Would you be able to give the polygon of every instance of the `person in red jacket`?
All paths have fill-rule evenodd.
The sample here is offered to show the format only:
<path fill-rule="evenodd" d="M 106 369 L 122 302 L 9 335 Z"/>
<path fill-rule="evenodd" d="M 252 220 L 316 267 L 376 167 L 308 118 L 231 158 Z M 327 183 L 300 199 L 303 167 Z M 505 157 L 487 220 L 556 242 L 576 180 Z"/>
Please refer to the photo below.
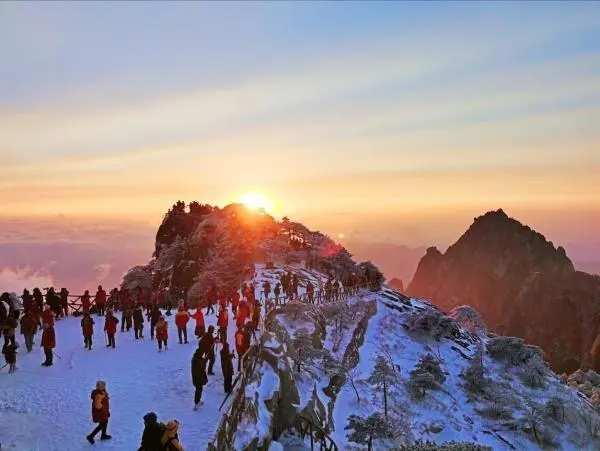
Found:
<path fill-rule="evenodd" d="M 223 292 L 219 298 L 219 303 L 220 307 L 222 307 L 226 308 L 228 303 L 228 296 L 224 290 Z"/>
<path fill-rule="evenodd" d="M 227 342 L 228 315 L 228 312 L 226 306 L 221 306 L 218 316 L 217 325 L 219 328 L 220 341 L 223 343 Z"/>
<path fill-rule="evenodd" d="M 91 297 L 89 293 L 89 290 L 85 290 L 84 295 L 82 295 L 81 300 L 81 304 L 83 309 L 83 313 L 89 312 L 90 308 L 91 301 Z"/>
<path fill-rule="evenodd" d="M 95 443 L 94 439 L 98 432 L 101 432 L 100 440 L 108 440 L 112 438 L 111 436 L 107 434 L 107 428 L 110 415 L 110 411 L 109 396 L 106 390 L 106 381 L 97 381 L 95 389 L 91 392 L 92 406 L 92 418 L 93 422 L 99 425 L 86 438 L 91 445 Z"/>
<path fill-rule="evenodd" d="M 163 343 L 166 351 L 168 349 L 167 345 L 168 335 L 168 324 L 165 320 L 163 316 L 161 315 L 158 320 L 155 327 L 156 336 L 158 344 L 158 349 L 160 353 Z"/>
<path fill-rule="evenodd" d="M 243 326 L 245 324 L 247 317 L 248 319 L 249 311 L 248 303 L 246 300 L 242 300 L 239 304 L 237 311 L 237 314 L 236 325 L 238 328 Z"/>
<path fill-rule="evenodd" d="M 104 316 L 105 314 L 105 308 L 107 297 L 106 291 L 104 290 L 103 290 L 102 286 L 98 286 L 98 288 L 97 292 L 95 296 L 95 301 L 96 307 L 98 311 L 98 316 Z"/>
<path fill-rule="evenodd" d="M 52 366 L 53 362 L 53 350 L 56 346 L 56 342 L 55 331 L 53 326 L 48 324 L 43 325 L 44 330 L 42 334 L 41 342 L 41 346 L 44 350 L 46 360 L 41 366 Z"/>
<path fill-rule="evenodd" d="M 81 325 L 82 331 L 84 338 L 84 342 L 85 348 L 91 350 L 92 346 L 92 341 L 94 321 L 90 314 L 86 313 L 81 321 Z"/>
<path fill-rule="evenodd" d="M 256 299 L 255 303 L 254 308 L 252 312 L 252 326 L 254 330 L 257 330 L 259 326 L 260 321 L 261 305 Z"/>
<path fill-rule="evenodd" d="M 43 324 L 47 324 L 51 326 L 55 326 L 55 317 L 53 312 L 50 307 L 50 305 L 46 304 L 43 311 L 41 315 L 42 323 Z"/>
<path fill-rule="evenodd" d="M 104 329 L 106 332 L 108 338 L 108 342 L 107 347 L 115 348 L 115 336 L 117 328 L 119 321 L 113 314 L 111 310 L 108 310 L 106 314 L 105 324 Z"/>
<path fill-rule="evenodd" d="M 205 326 L 204 315 L 202 311 L 201 307 L 197 307 L 196 312 L 190 316 L 195 319 L 195 334 L 197 338 L 201 338 L 205 333 Z"/>
<path fill-rule="evenodd" d="M 242 327 L 239 327 L 234 336 L 235 341 L 236 351 L 238 355 L 238 372 L 241 372 L 242 357 L 248 349 L 247 336 L 245 332 Z"/>
<path fill-rule="evenodd" d="M 33 342 L 33 338 L 36 333 L 38 329 L 38 321 L 34 314 L 32 310 L 30 310 L 20 319 L 21 333 L 24 335 L 25 343 L 28 352 L 32 352 Z"/>
<path fill-rule="evenodd" d="M 184 342 L 186 344 L 188 343 L 187 332 L 187 324 L 190 319 L 189 313 L 185 310 L 183 306 L 179 306 L 178 312 L 175 316 L 175 323 L 178 330 L 178 336 L 180 345 Z"/>
<path fill-rule="evenodd" d="M 240 301 L 240 297 L 239 293 L 236 291 L 232 294 L 231 299 L 231 308 L 234 320 L 235 318 L 236 320 L 237 309 Z"/>
<path fill-rule="evenodd" d="M 146 308 L 146 297 L 142 288 L 140 287 L 137 288 L 136 299 L 137 305 L 141 305 L 143 309 L 145 306 Z"/>
<path fill-rule="evenodd" d="M 119 298 L 121 306 L 122 315 L 121 322 L 121 332 L 125 332 L 125 327 L 129 331 L 132 327 L 133 307 L 129 293 L 129 291 L 124 287 L 119 294 Z"/>

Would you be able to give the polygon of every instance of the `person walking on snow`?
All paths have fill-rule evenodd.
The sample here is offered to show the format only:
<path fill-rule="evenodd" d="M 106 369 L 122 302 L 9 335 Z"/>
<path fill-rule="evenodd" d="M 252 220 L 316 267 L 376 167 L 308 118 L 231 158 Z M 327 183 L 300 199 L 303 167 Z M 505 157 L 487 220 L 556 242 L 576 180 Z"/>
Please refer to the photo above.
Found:
<path fill-rule="evenodd" d="M 217 297 L 216 287 L 211 287 L 208 292 L 207 295 L 207 308 L 206 315 L 208 315 L 211 313 L 215 314 L 215 311 L 213 305 L 216 303 Z"/>
<path fill-rule="evenodd" d="M 236 322 L 236 327 L 240 327 L 244 325 L 248 317 L 249 313 L 248 301 L 244 300 L 242 300 L 239 305 L 238 308 Z"/>
<path fill-rule="evenodd" d="M 273 291 L 274 293 L 275 300 L 275 304 L 278 305 L 279 303 L 279 299 L 281 292 L 281 287 L 280 283 L 277 283 Z"/>
<path fill-rule="evenodd" d="M 209 364 L 208 369 L 208 375 L 214 375 L 213 368 L 215 361 L 215 339 L 213 335 L 214 331 L 214 328 L 212 325 L 208 327 L 207 333 L 203 336 L 199 343 L 199 348 L 203 351 L 204 355 L 208 360 Z"/>
<path fill-rule="evenodd" d="M 230 352 L 228 343 L 223 341 L 223 347 L 220 352 L 221 364 L 224 380 L 224 392 L 227 394 L 231 393 L 232 387 L 233 371 L 233 365 L 232 360 L 234 357 L 232 353 Z"/>
<path fill-rule="evenodd" d="M 204 335 L 205 331 L 205 326 L 204 315 L 201 307 L 197 307 L 196 312 L 190 316 L 195 319 L 195 330 L 194 332 L 197 338 L 201 338 Z"/>
<path fill-rule="evenodd" d="M 143 417 L 144 423 L 144 429 L 141 442 L 141 445 L 138 451 L 161 451 L 164 449 L 161 441 L 163 435 L 166 430 L 166 426 L 162 423 L 159 424 L 156 413 L 150 412 Z"/>
<path fill-rule="evenodd" d="M 46 304 L 44 308 L 44 310 L 41 315 L 42 323 L 43 324 L 47 324 L 53 326 L 55 325 L 55 319 L 53 311 L 51 309 L 50 305 Z"/>
<path fill-rule="evenodd" d="M 265 296 L 265 300 L 268 299 L 271 292 L 271 286 L 269 281 L 265 281 L 263 284 L 263 291 Z"/>
<path fill-rule="evenodd" d="M 96 388 L 91 392 L 92 406 L 92 418 L 93 422 L 99 424 L 86 438 L 91 445 L 95 443 L 94 439 L 98 432 L 101 432 L 100 440 L 108 440 L 112 438 L 111 436 L 107 434 L 107 428 L 110 415 L 110 411 L 109 396 L 106 390 L 106 382 L 101 380 L 96 382 Z"/>
<path fill-rule="evenodd" d="M 167 345 L 168 337 L 168 324 L 165 320 L 162 314 L 156 324 L 156 336 L 158 344 L 158 348 L 159 352 L 162 351 L 163 343 L 166 351 L 168 349 Z"/>
<path fill-rule="evenodd" d="M 89 293 L 89 290 L 85 290 L 85 291 L 81 298 L 81 302 L 83 313 L 89 312 L 90 310 L 91 301 L 91 297 Z"/>
<path fill-rule="evenodd" d="M 135 339 L 144 339 L 143 334 L 144 320 L 142 308 L 140 305 L 137 305 L 133 311 L 132 318 L 133 316 L 133 324 L 135 336 Z"/>
<path fill-rule="evenodd" d="M 242 358 L 248 349 L 247 336 L 242 327 L 240 327 L 236 332 L 234 337 L 236 349 L 238 356 L 238 372 L 241 372 Z"/>
<path fill-rule="evenodd" d="M 221 306 L 218 316 L 217 325 L 219 327 L 219 331 L 220 341 L 224 344 L 227 340 L 228 317 L 228 312 L 226 306 Z"/>
<path fill-rule="evenodd" d="M 81 321 L 81 326 L 84 339 L 84 345 L 86 349 L 90 350 L 92 349 L 92 345 L 93 327 L 95 323 L 93 319 L 89 313 L 85 313 Z"/>
<path fill-rule="evenodd" d="M 150 322 L 151 331 L 150 329 L 151 340 L 155 339 L 154 338 L 155 327 L 161 316 L 161 313 L 158 307 L 155 304 L 149 312 L 148 318 Z"/>
<path fill-rule="evenodd" d="M 237 313 L 237 309 L 240 301 L 240 297 L 239 293 L 236 291 L 232 294 L 231 299 L 231 308 L 234 320 L 236 317 Z"/>
<path fill-rule="evenodd" d="M 54 326 L 47 324 L 43 324 L 43 331 L 41 341 L 41 346 L 44 350 L 46 360 L 41 366 L 53 366 L 53 350 L 56 346 L 56 338 L 55 333 Z"/>
<path fill-rule="evenodd" d="M 106 331 L 108 342 L 107 347 L 111 347 L 114 349 L 116 344 L 115 341 L 115 336 L 117 329 L 117 325 L 119 321 L 113 314 L 112 310 L 108 310 L 106 314 L 105 324 L 104 329 Z"/>
<path fill-rule="evenodd" d="M 176 420 L 169 420 L 167 423 L 166 429 L 161 440 L 162 446 L 165 451 L 184 451 L 184 449 L 180 443 L 178 435 L 179 427 L 179 422 Z"/>
<path fill-rule="evenodd" d="M 187 324 L 190 319 L 189 313 L 185 310 L 183 306 L 180 306 L 176 315 L 175 316 L 175 323 L 177 327 L 178 333 L 179 343 L 181 344 L 185 343 L 186 344 L 188 343 L 187 332 Z"/>
<path fill-rule="evenodd" d="M 203 386 L 207 384 L 208 381 L 206 371 L 206 361 L 203 350 L 200 343 L 191 360 L 191 371 L 192 381 L 195 388 L 194 401 L 194 410 L 198 409 L 202 403 L 202 396 Z"/>
<path fill-rule="evenodd" d="M 308 281 L 308 282 L 306 286 L 306 293 L 310 304 L 314 304 L 314 286 L 311 281 Z"/>
<path fill-rule="evenodd" d="M 31 353 L 33 346 L 33 339 L 38 329 L 38 323 L 32 311 L 27 311 L 25 315 L 21 318 L 20 325 L 20 332 L 24 335 L 26 350 Z"/>

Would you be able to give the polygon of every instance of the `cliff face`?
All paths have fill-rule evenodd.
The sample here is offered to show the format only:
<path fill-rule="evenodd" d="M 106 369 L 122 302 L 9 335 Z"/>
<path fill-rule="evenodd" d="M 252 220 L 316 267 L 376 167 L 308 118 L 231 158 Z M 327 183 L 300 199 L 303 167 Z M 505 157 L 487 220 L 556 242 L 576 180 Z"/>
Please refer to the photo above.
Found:
<path fill-rule="evenodd" d="M 598 324 L 600 317 L 600 277 L 576 271 L 562 247 L 555 248 L 544 236 L 506 215 L 501 209 L 478 217 L 464 235 L 443 254 L 431 247 L 419 264 L 414 278 L 408 288 L 409 294 L 430 299 L 446 311 L 463 304 L 471 305 L 481 312 L 491 331 L 506 335 L 520 336 L 544 349 L 549 362 L 557 371 L 572 371 L 582 366 L 590 366 L 600 370 L 600 340 Z"/>

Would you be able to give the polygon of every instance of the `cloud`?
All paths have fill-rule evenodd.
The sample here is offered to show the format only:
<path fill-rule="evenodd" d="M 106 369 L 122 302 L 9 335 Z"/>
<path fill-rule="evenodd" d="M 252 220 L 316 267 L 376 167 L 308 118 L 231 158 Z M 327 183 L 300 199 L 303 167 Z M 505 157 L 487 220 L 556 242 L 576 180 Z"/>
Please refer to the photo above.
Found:
<path fill-rule="evenodd" d="M 10 292 L 21 293 L 26 288 L 30 290 L 35 287 L 41 288 L 54 286 L 54 280 L 50 274 L 39 271 L 33 270 L 28 267 L 19 267 L 13 268 L 9 267 L 5 267 L 0 270 L 0 286 L 3 291 Z"/>

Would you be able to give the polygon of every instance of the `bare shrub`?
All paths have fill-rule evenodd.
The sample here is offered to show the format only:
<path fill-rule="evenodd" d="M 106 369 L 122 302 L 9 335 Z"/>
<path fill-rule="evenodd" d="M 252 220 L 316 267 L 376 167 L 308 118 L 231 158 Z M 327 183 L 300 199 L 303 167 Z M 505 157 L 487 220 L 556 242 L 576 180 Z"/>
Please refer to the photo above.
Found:
<path fill-rule="evenodd" d="M 449 317 L 434 309 L 430 308 L 421 311 L 415 310 L 409 314 L 407 320 L 407 325 L 410 332 L 425 334 L 438 340 L 443 337 L 450 337 L 458 335 L 459 331 L 459 326 L 453 318 Z"/>

